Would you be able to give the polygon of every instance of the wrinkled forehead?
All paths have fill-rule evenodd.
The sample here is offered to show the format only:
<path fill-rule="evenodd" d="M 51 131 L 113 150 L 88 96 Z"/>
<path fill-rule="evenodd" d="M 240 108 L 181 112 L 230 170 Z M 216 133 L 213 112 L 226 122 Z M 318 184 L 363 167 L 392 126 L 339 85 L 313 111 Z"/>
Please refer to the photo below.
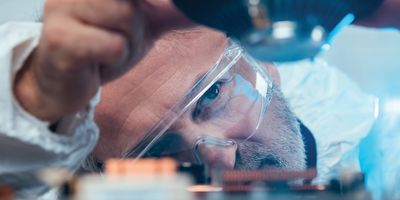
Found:
<path fill-rule="evenodd" d="M 188 32 L 175 32 L 165 36 L 162 40 L 158 41 L 154 49 L 154 52 L 150 52 L 148 61 L 144 62 L 144 67 L 155 70 L 149 76 L 145 78 L 146 85 L 145 91 L 141 91 L 149 98 L 145 101 L 151 104 L 153 108 L 158 108 L 161 115 L 168 110 L 186 94 L 194 85 L 217 61 L 222 54 L 228 43 L 224 35 L 216 32 L 201 29 Z M 138 74 L 142 72 L 137 71 L 133 73 Z"/>
<path fill-rule="evenodd" d="M 103 89 L 102 100 L 99 106 L 96 114 L 98 119 L 105 118 L 110 119 L 111 114 L 113 117 L 113 123 L 104 123 L 100 121 L 100 127 L 103 133 L 103 137 L 107 137 L 107 132 L 118 133 L 120 139 L 126 141 L 126 144 L 121 144 L 120 140 L 118 145 L 127 146 L 132 145 L 151 129 L 168 110 L 186 94 L 201 77 L 205 73 L 211 68 L 223 53 L 228 44 L 226 37 L 223 34 L 202 28 L 196 29 L 169 33 L 157 41 L 155 45 L 144 59 L 122 78 L 115 81 L 108 85 Z M 122 139 L 126 137 L 127 140 Z"/>

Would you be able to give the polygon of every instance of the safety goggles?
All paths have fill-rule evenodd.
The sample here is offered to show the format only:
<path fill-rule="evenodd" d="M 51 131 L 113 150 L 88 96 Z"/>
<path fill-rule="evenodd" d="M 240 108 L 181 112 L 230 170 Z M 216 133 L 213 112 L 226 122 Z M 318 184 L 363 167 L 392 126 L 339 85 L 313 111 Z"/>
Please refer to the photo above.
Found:
<path fill-rule="evenodd" d="M 182 162 L 208 163 L 207 155 L 231 149 L 235 149 L 237 145 L 253 137 L 259 130 L 272 98 L 273 82 L 266 70 L 265 66 L 246 54 L 241 47 L 230 40 L 228 46 L 218 60 L 210 69 L 161 119 L 137 144 L 126 153 L 124 157 L 136 158 L 151 157 L 171 157 Z"/>

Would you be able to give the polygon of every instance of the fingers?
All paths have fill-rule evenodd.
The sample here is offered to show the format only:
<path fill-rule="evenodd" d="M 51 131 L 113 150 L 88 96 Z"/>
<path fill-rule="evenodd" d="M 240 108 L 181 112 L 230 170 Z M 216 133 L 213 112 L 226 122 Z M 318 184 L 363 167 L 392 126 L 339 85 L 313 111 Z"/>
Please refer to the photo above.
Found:
<path fill-rule="evenodd" d="M 46 14 L 45 19 L 55 15 L 62 15 L 69 16 L 83 23 L 101 27 L 125 33 L 131 32 L 133 26 L 132 21 L 136 17 L 137 11 L 133 3 L 127 0 L 49 0 L 46 4 L 45 12 Z"/>
<path fill-rule="evenodd" d="M 127 43 L 126 38 L 122 35 L 118 33 L 101 29 L 95 26 L 89 26 L 66 17 L 59 16 L 49 19 L 44 26 L 43 37 L 46 38 L 44 45 L 59 57 L 54 58 L 55 62 L 63 62 L 68 61 L 66 65 L 61 63 L 55 64 L 64 72 L 74 73 L 77 70 L 82 70 L 80 66 L 90 65 L 95 61 L 102 64 L 109 64 L 109 65 L 120 62 L 124 59 Z"/>
<path fill-rule="evenodd" d="M 38 46 L 32 55 L 30 61 L 25 63 L 15 85 L 21 85 L 16 88 L 16 93 L 24 94 L 28 91 L 35 91 L 27 97 L 20 95 L 19 99 L 27 110 L 34 115 L 42 119 L 52 121 L 56 120 L 67 114 L 71 114 L 85 107 L 100 85 L 119 76 L 133 66 L 144 54 L 147 41 L 144 36 L 146 26 L 141 15 L 141 11 L 129 0 L 47 0 L 45 8 L 44 21 L 41 38 Z M 32 105 L 28 102 L 37 102 Z"/>

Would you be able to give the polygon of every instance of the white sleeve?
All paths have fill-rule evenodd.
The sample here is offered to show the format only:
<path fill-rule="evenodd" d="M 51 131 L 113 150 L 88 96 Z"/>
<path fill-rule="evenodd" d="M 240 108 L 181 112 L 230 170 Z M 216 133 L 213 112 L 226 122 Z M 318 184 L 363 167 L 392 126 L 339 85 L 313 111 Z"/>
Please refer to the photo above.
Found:
<path fill-rule="evenodd" d="M 38 119 L 23 109 L 13 95 L 13 82 L 15 75 L 21 67 L 23 63 L 38 44 L 41 32 L 42 25 L 39 23 L 10 23 L 0 26 L 0 185 L 7 185 L 17 190 L 19 196 L 24 197 L 35 196 L 44 193 L 48 188 L 42 184 L 37 179 L 37 173 L 41 170 L 47 167 L 60 167 L 70 170 L 76 170 L 82 161 L 93 148 L 98 138 L 98 129 L 93 120 L 93 111 L 98 99 L 99 94 L 91 101 L 87 108 L 72 116 L 67 116 L 62 119 L 55 133 L 49 130 L 49 123 Z"/>
<path fill-rule="evenodd" d="M 328 65 L 325 61 L 317 59 L 315 62 L 307 61 L 298 62 L 293 64 L 284 64 L 284 66 L 278 67 L 281 77 L 282 83 L 282 90 L 291 106 L 293 110 L 299 118 L 311 131 L 315 137 L 317 148 L 317 164 L 318 176 L 313 183 L 326 183 L 337 174 L 338 170 L 345 169 L 351 169 L 355 171 L 360 171 L 360 167 L 358 159 L 360 141 L 367 136 L 376 119 L 377 98 L 364 92 L 350 79 L 343 73 L 336 68 Z"/>

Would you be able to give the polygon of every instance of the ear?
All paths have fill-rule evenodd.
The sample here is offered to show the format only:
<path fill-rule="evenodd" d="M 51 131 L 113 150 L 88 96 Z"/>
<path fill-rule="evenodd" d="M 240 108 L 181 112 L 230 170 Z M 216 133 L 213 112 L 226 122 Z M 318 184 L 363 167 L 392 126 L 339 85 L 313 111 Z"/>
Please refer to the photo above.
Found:
<path fill-rule="evenodd" d="M 279 72 L 275 66 L 276 65 L 274 65 L 270 63 L 264 63 L 264 65 L 266 68 L 266 69 L 273 80 L 274 81 L 276 85 L 280 86 L 281 84 L 280 76 Z"/>

